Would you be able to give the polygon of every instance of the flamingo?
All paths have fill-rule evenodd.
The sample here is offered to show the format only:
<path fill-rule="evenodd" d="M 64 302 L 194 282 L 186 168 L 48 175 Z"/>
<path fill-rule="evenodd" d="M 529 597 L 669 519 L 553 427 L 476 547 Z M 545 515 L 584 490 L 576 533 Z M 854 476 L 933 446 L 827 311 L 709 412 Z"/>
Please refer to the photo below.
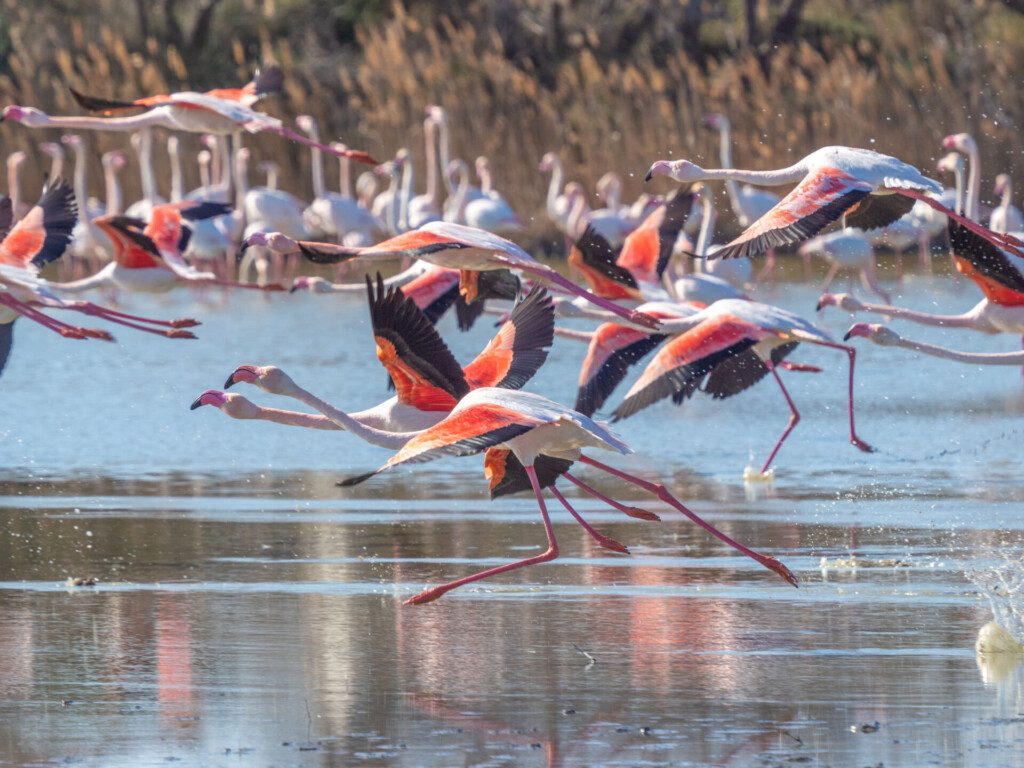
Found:
<path fill-rule="evenodd" d="M 306 216 L 317 223 L 319 231 L 340 242 L 341 236 L 345 231 L 344 214 L 341 209 L 348 203 L 341 194 L 326 191 L 324 176 L 323 154 L 317 146 L 311 146 L 311 169 L 314 198 L 306 210 L 312 216 Z M 320 143 L 319 129 L 316 121 L 311 115 L 301 115 L 296 118 L 296 124 L 316 144 Z"/>
<path fill-rule="evenodd" d="M 893 157 L 869 150 L 831 145 L 815 151 L 789 167 L 771 171 L 753 171 L 729 169 L 706 170 L 686 160 L 654 162 L 647 173 L 646 180 L 663 174 L 678 181 L 693 182 L 708 179 L 729 179 L 770 186 L 795 183 L 799 184 L 767 214 L 716 253 L 716 258 L 758 255 L 770 248 L 802 242 L 816 234 L 828 224 L 844 216 L 845 225 L 868 229 L 883 227 L 907 214 L 917 199 L 948 216 L 990 242 L 1024 257 L 1024 243 L 1009 235 L 996 233 L 946 207 L 926 193 L 940 194 L 943 190 L 939 183 L 922 175 L 918 169 Z"/>
<path fill-rule="evenodd" d="M 131 135 L 130 142 L 132 147 L 136 154 L 139 163 L 142 198 L 127 207 L 125 214 L 137 218 L 148 219 L 154 206 L 165 203 L 165 199 L 158 194 L 152 163 L 152 146 L 153 138 L 151 129 L 146 128 Z"/>
<path fill-rule="evenodd" d="M 631 483 L 655 495 L 728 545 L 776 573 L 791 585 L 797 586 L 797 579 L 786 566 L 776 559 L 756 552 L 733 540 L 688 509 L 663 486 L 617 469 L 583 454 L 584 448 L 595 448 L 626 454 L 631 452 L 629 446 L 606 426 L 544 397 L 526 392 L 485 387 L 471 391 L 437 424 L 424 430 L 388 436 L 387 440 L 398 452 L 377 470 L 345 480 L 342 486 L 352 486 L 400 464 L 431 461 L 447 456 L 473 455 L 494 447 L 508 450 L 524 468 L 534 492 L 545 528 L 548 547 L 542 554 L 492 568 L 427 589 L 407 600 L 407 604 L 423 604 L 437 599 L 452 589 L 506 572 L 557 559 L 559 550 L 534 464 L 538 456 L 578 461 Z M 367 428 L 341 413 L 330 417 L 365 439 L 380 439 L 380 431 Z"/>
<path fill-rule="evenodd" d="M 437 137 L 438 127 L 433 117 L 429 116 L 424 121 L 425 149 L 427 187 L 425 193 L 411 198 L 408 204 L 407 225 L 412 228 L 416 228 L 430 221 L 440 220 L 442 216 L 442 207 L 440 198 L 439 163 L 437 156 Z M 411 183 L 411 174 L 409 178 Z"/>
<path fill-rule="evenodd" d="M 65 302 L 52 291 L 49 283 L 38 276 L 39 270 L 47 264 L 60 258 L 67 248 L 77 216 L 72 187 L 55 179 L 44 192 L 38 203 L 8 232 L 11 222 L 11 210 L 9 198 L 0 203 L 0 229 L 6 234 L 0 245 L 0 304 L 5 308 L 0 310 L 0 370 L 9 357 L 14 320 L 21 315 L 65 337 L 77 339 L 93 338 L 112 341 L 113 337 L 106 331 L 75 326 L 56 320 L 41 312 L 37 307 L 72 310 L 138 330 L 174 338 L 195 338 L 191 332 L 181 329 L 199 324 L 189 319 L 163 321 L 126 314 L 85 301 Z M 165 330 L 150 326 L 162 326 Z"/>
<path fill-rule="evenodd" d="M 723 246 L 712 244 L 717 220 L 717 214 L 712 191 L 707 185 L 695 185 L 701 204 L 700 228 L 694 254 L 699 259 L 696 263 L 701 273 L 724 279 L 739 290 L 755 281 L 752 264 L 749 259 L 730 260 L 711 258 Z"/>
<path fill-rule="evenodd" d="M 253 110 L 252 105 L 264 94 L 261 90 L 271 78 L 262 78 L 258 74 L 250 84 L 240 89 L 216 89 L 205 93 L 185 92 L 148 97 L 131 101 L 118 101 L 86 96 L 72 90 L 73 97 L 86 109 L 107 113 L 138 108 L 145 110 L 138 115 L 119 117 L 51 116 L 35 108 L 11 104 L 3 109 L 0 119 L 19 123 L 30 128 L 57 128 L 109 131 L 133 131 L 145 128 L 159 127 L 187 132 L 227 135 L 243 130 L 250 133 L 272 133 L 307 146 L 318 146 L 321 150 L 338 155 L 337 150 L 321 145 L 285 126 L 281 120 Z M 367 152 L 346 149 L 344 155 L 355 161 L 373 165 L 378 164 Z"/>
<path fill-rule="evenodd" d="M 664 323 L 663 330 L 677 334 L 666 343 L 648 365 L 613 413 L 613 421 L 624 419 L 670 395 L 677 404 L 691 396 L 707 377 L 703 390 L 717 399 L 725 398 L 741 392 L 771 373 L 779 386 L 790 410 L 790 420 L 762 467 L 761 476 L 766 475 L 782 444 L 800 420 L 800 415 L 778 373 L 778 368 L 797 345 L 804 342 L 844 351 L 849 359 L 848 396 L 849 438 L 851 444 L 867 453 L 874 449 L 858 437 L 855 430 L 853 396 L 854 370 L 856 353 L 853 347 L 835 342 L 827 332 L 794 314 L 767 304 L 727 298 L 685 318 Z M 807 366 L 793 366 L 806 371 L 817 370 Z"/>
<path fill-rule="evenodd" d="M 827 291 L 840 271 L 846 271 L 851 291 L 854 272 L 858 274 L 865 289 L 881 297 L 886 304 L 890 303 L 890 297 L 877 282 L 876 262 L 873 248 L 863 233 L 851 226 L 828 234 L 815 236 L 801 245 L 798 251 L 808 264 L 812 256 L 819 256 L 830 262 L 830 267 L 822 286 L 821 291 Z"/>
<path fill-rule="evenodd" d="M 1000 198 L 1000 204 L 992 211 L 989 221 L 989 225 L 992 230 L 998 232 L 1019 232 L 1024 230 L 1024 216 L 1018 208 L 1012 204 L 1012 181 L 1009 174 L 998 174 L 995 181 L 994 194 Z"/>
<path fill-rule="evenodd" d="M 410 160 L 410 151 L 405 148 L 400 148 L 393 159 L 375 168 L 374 172 L 380 176 L 390 178 L 389 188 L 374 198 L 371 212 L 385 223 L 386 230 L 393 235 L 401 234 L 401 212 L 403 208 L 403 191 L 399 184 L 405 166 Z"/>
<path fill-rule="evenodd" d="M 944 149 L 952 150 L 966 157 L 969 164 L 966 191 L 966 198 L 963 204 L 963 212 L 966 217 L 976 221 L 980 220 L 979 201 L 981 178 L 980 155 L 976 142 L 970 134 L 963 133 L 947 135 L 943 140 L 942 145 Z"/>
<path fill-rule="evenodd" d="M 746 229 L 776 206 L 782 200 L 778 196 L 750 185 L 739 186 L 734 179 L 726 179 L 725 184 L 730 204 L 740 226 Z M 720 140 L 720 163 L 725 170 L 733 168 L 732 155 L 731 124 L 724 114 L 710 113 L 705 116 L 705 125 L 718 131 Z M 766 253 L 766 263 L 762 272 L 758 277 L 758 282 L 764 276 L 773 274 L 776 262 L 774 249 L 770 247 Z"/>
<path fill-rule="evenodd" d="M 50 169 L 48 173 L 48 178 L 57 179 L 62 178 L 63 174 L 63 166 L 65 155 L 62 144 L 54 142 L 43 142 L 39 144 L 40 151 L 51 159 Z"/>
<path fill-rule="evenodd" d="M 290 237 L 300 238 L 307 236 L 309 232 L 303 212 L 306 205 L 295 196 L 283 190 L 270 189 L 266 187 L 250 187 L 248 180 L 248 164 L 251 152 L 245 147 L 238 149 L 235 155 L 235 174 L 237 202 L 236 208 L 244 211 L 244 216 L 250 227 L 260 227 L 273 231 L 281 231 Z"/>
<path fill-rule="evenodd" d="M 633 224 L 618 213 L 607 210 L 591 210 L 587 202 L 586 193 L 581 185 L 571 181 L 566 187 L 566 195 L 569 201 L 570 207 L 566 230 L 569 237 L 577 237 L 589 226 L 593 227 L 598 233 L 614 247 L 621 247 L 625 239 L 633 228 Z"/>
<path fill-rule="evenodd" d="M 522 226 L 517 216 L 505 200 L 500 195 L 496 198 L 482 194 L 474 199 L 468 200 L 469 174 L 467 166 L 461 159 L 452 160 L 447 172 L 449 176 L 459 178 L 456 194 L 449 202 L 444 220 L 464 224 L 495 233 L 503 233 L 520 231 Z"/>
<path fill-rule="evenodd" d="M 866 338 L 879 346 L 900 347 L 931 356 L 976 365 L 997 365 L 1024 366 L 1024 351 L 997 353 L 976 353 L 954 350 L 928 343 L 907 339 L 885 326 L 878 324 L 854 323 L 844 336 L 844 340 L 859 337 Z"/>
<path fill-rule="evenodd" d="M 336 204 L 336 209 L 342 234 L 341 242 L 346 245 L 363 246 L 372 244 L 377 235 L 385 232 L 384 223 L 371 212 L 372 196 L 376 186 L 376 177 L 370 172 L 361 175 L 357 181 L 357 199 L 352 198 L 350 163 L 347 158 L 339 157 L 339 191 L 340 199 Z M 346 149 L 345 145 L 338 144 L 337 149 L 342 150 Z"/>
<path fill-rule="evenodd" d="M 416 230 L 402 234 L 374 246 L 364 248 L 340 246 L 326 243 L 296 242 L 270 235 L 257 234 L 249 238 L 247 243 L 283 248 L 285 253 L 297 248 L 314 263 L 338 263 L 357 258 L 388 259 L 405 256 L 460 270 L 460 291 L 467 302 L 472 303 L 477 297 L 476 285 L 480 272 L 498 269 L 508 269 L 524 273 L 535 279 L 550 283 L 572 294 L 583 297 L 600 307 L 641 326 L 657 328 L 657 320 L 638 312 L 629 310 L 586 291 L 550 267 L 537 261 L 517 245 L 495 234 L 468 226 L 446 222 L 431 222 Z"/>
<path fill-rule="evenodd" d="M 551 173 L 551 177 L 546 198 L 546 210 L 549 217 L 559 230 L 568 235 L 568 223 L 571 210 L 571 202 L 566 194 L 560 194 L 564 178 L 564 171 L 560 159 L 556 153 L 548 152 L 543 157 L 539 165 L 539 170 L 543 173 Z"/>

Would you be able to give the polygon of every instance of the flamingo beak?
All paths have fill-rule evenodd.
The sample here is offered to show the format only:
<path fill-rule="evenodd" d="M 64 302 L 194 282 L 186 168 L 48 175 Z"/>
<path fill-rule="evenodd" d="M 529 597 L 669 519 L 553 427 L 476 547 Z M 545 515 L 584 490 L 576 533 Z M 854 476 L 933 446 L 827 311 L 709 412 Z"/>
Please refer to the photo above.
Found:
<path fill-rule="evenodd" d="M 216 390 L 207 390 L 194 400 L 190 406 L 190 410 L 195 410 L 204 405 L 211 405 L 219 408 L 226 404 L 227 398 L 224 393 Z"/>
<path fill-rule="evenodd" d="M 870 323 L 855 323 L 846 333 L 843 338 L 844 341 L 848 341 L 854 337 L 869 337 L 871 330 Z"/>
<path fill-rule="evenodd" d="M 243 365 L 237 367 L 227 379 L 224 386 L 225 389 L 229 389 L 235 384 L 240 382 L 253 383 L 258 379 L 258 372 L 255 366 L 249 365 Z"/>

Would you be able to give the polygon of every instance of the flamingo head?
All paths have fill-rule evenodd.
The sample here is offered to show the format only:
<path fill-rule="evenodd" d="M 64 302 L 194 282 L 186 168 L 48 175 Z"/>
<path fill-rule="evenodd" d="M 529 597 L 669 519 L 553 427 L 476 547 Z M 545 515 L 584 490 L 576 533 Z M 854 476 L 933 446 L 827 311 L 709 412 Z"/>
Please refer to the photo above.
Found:
<path fill-rule="evenodd" d="M 296 125 L 304 132 L 308 133 L 314 129 L 315 125 L 314 118 L 309 115 L 304 114 L 296 116 L 295 121 Z"/>
<path fill-rule="evenodd" d="M 893 331 L 883 325 L 868 323 L 854 323 L 844 336 L 844 341 L 856 337 L 862 337 L 870 339 L 874 343 L 885 346 L 892 346 L 897 344 L 902 338 Z"/>
<path fill-rule="evenodd" d="M 233 418 L 240 419 L 250 419 L 257 418 L 259 414 L 259 407 L 240 394 L 223 392 L 216 390 L 208 390 L 203 393 L 191 404 L 190 409 L 194 410 L 202 406 L 207 405 L 216 407 Z"/>
<path fill-rule="evenodd" d="M 1011 177 L 1007 174 L 1003 173 L 998 175 L 996 178 L 994 188 L 994 195 L 1001 196 L 1011 189 Z"/>
<path fill-rule="evenodd" d="M 573 201 L 585 196 L 585 192 L 581 184 L 577 182 L 568 182 L 564 188 L 564 195 L 568 200 Z"/>
<path fill-rule="evenodd" d="M 687 182 L 696 182 L 705 178 L 704 171 L 698 166 L 686 160 L 669 161 L 665 160 L 658 160 L 653 163 L 645 176 L 645 181 L 649 181 L 656 176 L 668 176 L 676 181 Z"/>
<path fill-rule="evenodd" d="M 217 140 L 215 136 L 211 134 L 203 134 L 201 137 L 201 141 L 204 146 L 208 149 L 212 151 L 217 148 Z"/>
<path fill-rule="evenodd" d="M 259 246 L 268 248 L 272 251 L 285 254 L 294 253 L 299 250 L 296 241 L 280 232 L 254 232 L 243 241 L 242 246 L 243 251 L 251 246 Z"/>
<path fill-rule="evenodd" d="M 553 152 L 547 152 L 542 158 L 538 167 L 539 171 L 544 172 L 552 172 L 559 162 L 557 154 Z"/>
<path fill-rule="evenodd" d="M 478 156 L 474 163 L 475 169 L 478 176 L 489 173 L 490 168 L 488 158 L 485 156 Z"/>
<path fill-rule="evenodd" d="M 954 173 L 962 170 L 964 166 L 963 156 L 956 152 L 950 152 L 937 161 L 936 168 L 937 171 L 947 173 Z"/>
<path fill-rule="evenodd" d="M 428 105 L 425 110 L 428 117 L 440 126 L 446 123 L 446 113 L 443 107 L 436 105 Z"/>
<path fill-rule="evenodd" d="M 219 390 L 206 390 L 191 403 L 190 410 L 195 410 L 200 407 L 206 405 L 222 408 L 228 401 L 229 395 Z"/>
<path fill-rule="evenodd" d="M 76 150 L 81 148 L 83 145 L 83 141 L 80 135 L 74 134 L 64 134 L 61 138 L 61 143 Z"/>
<path fill-rule="evenodd" d="M 51 157 L 63 156 L 63 150 L 59 143 L 53 142 L 40 142 L 39 147 L 40 151 Z"/>
<path fill-rule="evenodd" d="M 977 151 L 977 146 L 975 141 L 971 135 L 966 133 L 947 135 L 943 140 L 942 144 L 944 149 L 953 150 L 964 153 L 972 153 Z"/>
<path fill-rule="evenodd" d="M 334 150 L 338 152 L 344 152 L 348 150 L 347 145 L 341 142 L 332 142 L 329 146 Z"/>
<path fill-rule="evenodd" d="M 20 123 L 29 127 L 44 127 L 47 121 L 48 117 L 45 113 L 40 110 L 34 108 L 15 105 L 11 105 L 4 108 L 0 116 L 0 122 L 4 121 L 8 121 Z"/>
<path fill-rule="evenodd" d="M 290 290 L 291 294 L 302 290 L 314 293 L 325 293 L 330 292 L 330 283 L 322 277 L 316 276 L 297 276 L 294 280 Z"/>
<path fill-rule="evenodd" d="M 445 174 L 448 179 L 454 182 L 458 182 L 463 175 L 468 174 L 468 169 L 465 162 L 459 158 L 454 160 L 450 161 L 445 170 Z"/>
<path fill-rule="evenodd" d="M 225 385 L 225 390 L 234 384 L 241 382 L 253 384 L 264 391 L 273 394 L 285 395 L 295 391 L 296 386 L 290 377 L 280 369 L 274 366 L 264 366 L 242 365 L 237 367 L 227 379 Z"/>
<path fill-rule="evenodd" d="M 724 114 L 712 112 L 704 114 L 703 122 L 706 127 L 717 130 L 722 130 L 729 127 L 729 122 L 727 118 Z"/>
<path fill-rule="evenodd" d="M 17 168 L 24 163 L 27 158 L 27 156 L 25 152 L 19 150 L 9 154 L 7 158 L 7 164 L 8 168 L 13 169 Z"/>
<path fill-rule="evenodd" d="M 115 170 L 119 170 L 125 167 L 127 161 L 124 154 L 118 150 L 113 150 L 103 154 L 102 158 L 102 162 L 105 167 L 113 168 Z"/>

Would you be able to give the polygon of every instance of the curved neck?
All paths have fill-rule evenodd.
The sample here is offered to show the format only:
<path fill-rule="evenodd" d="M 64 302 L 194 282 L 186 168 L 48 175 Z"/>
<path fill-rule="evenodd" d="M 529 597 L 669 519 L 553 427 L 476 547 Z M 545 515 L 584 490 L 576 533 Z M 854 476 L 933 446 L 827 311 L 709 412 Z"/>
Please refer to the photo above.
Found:
<path fill-rule="evenodd" d="M 979 199 L 981 178 L 980 161 L 980 155 L 975 146 L 967 152 L 969 163 L 966 196 L 966 208 L 965 213 L 966 217 L 972 220 L 978 220 L 978 203 Z"/>
<path fill-rule="evenodd" d="M 181 201 L 184 195 L 182 172 L 178 147 L 176 143 L 168 145 L 168 153 L 170 164 L 171 187 L 170 192 L 170 198 L 171 202 L 177 202 Z"/>
<path fill-rule="evenodd" d="M 105 212 L 106 215 L 117 215 L 122 212 L 123 202 L 118 176 L 118 169 L 110 162 L 105 168 L 106 207 Z"/>
<path fill-rule="evenodd" d="M 235 418 L 249 418 L 266 421 L 289 426 L 335 431 L 342 431 L 343 428 L 323 415 L 302 413 L 302 412 L 259 406 L 253 406 L 256 408 L 255 415 Z"/>
<path fill-rule="evenodd" d="M 962 215 L 966 215 L 966 207 L 964 177 L 964 169 L 962 164 L 957 164 L 954 170 L 956 197 L 956 212 Z"/>
<path fill-rule="evenodd" d="M 483 165 L 479 167 L 478 173 L 480 184 L 480 189 L 483 194 L 489 196 L 492 189 L 492 178 L 488 165 Z"/>
<path fill-rule="evenodd" d="M 319 147 L 311 144 L 311 162 L 312 182 L 314 199 L 319 199 L 325 197 L 325 189 L 323 156 Z M 316 122 L 311 120 L 307 132 L 311 140 L 318 145 L 320 141 L 318 127 Z"/>
<path fill-rule="evenodd" d="M 1000 206 L 1007 209 L 1011 206 L 1012 198 L 1012 186 L 1010 181 L 1006 181 L 1001 195 Z"/>
<path fill-rule="evenodd" d="M 758 171 L 726 168 L 716 169 L 702 169 L 702 178 L 709 180 L 735 181 L 763 186 L 776 186 L 795 183 L 803 179 L 806 174 L 806 168 L 801 162 L 785 168 L 769 171 Z"/>
<path fill-rule="evenodd" d="M 453 199 L 453 211 L 454 221 L 461 223 L 464 219 L 468 193 L 469 183 L 469 174 L 467 168 L 463 167 L 459 169 L 459 179 L 457 189 Z"/>
<path fill-rule="evenodd" d="M 297 385 L 293 385 L 292 390 L 286 394 L 313 408 L 322 414 L 339 427 L 350 432 L 364 441 L 377 446 L 394 450 L 400 449 L 410 439 L 420 432 L 397 433 L 389 432 L 364 425 L 348 414 L 338 409 Z"/>
<path fill-rule="evenodd" d="M 972 353 L 953 350 L 931 344 L 901 338 L 894 344 L 898 346 L 932 356 L 960 362 L 976 364 L 1020 366 L 1024 363 L 1024 351 L 997 353 Z"/>
<path fill-rule="evenodd" d="M 447 169 L 450 162 L 450 154 L 449 135 L 447 121 L 446 119 L 438 122 L 440 161 L 440 168 Z M 447 173 L 442 173 L 442 177 L 449 196 L 455 194 L 455 187 Z"/>
<path fill-rule="evenodd" d="M 566 231 L 570 238 L 577 239 L 582 235 L 587 208 L 587 203 L 584 195 L 580 192 L 576 197 L 566 223 Z"/>
<path fill-rule="evenodd" d="M 390 198 L 388 204 L 388 225 L 393 235 L 399 233 L 399 209 L 400 205 L 399 196 L 399 182 L 401 171 L 395 167 L 390 174 L 391 177 L 389 186 Z"/>
<path fill-rule="evenodd" d="M 49 174 L 49 179 L 56 179 L 62 176 L 64 156 L 63 151 L 58 150 L 51 156 L 51 166 Z"/>
<path fill-rule="evenodd" d="M 731 127 L 727 122 L 719 129 L 720 139 L 720 158 L 723 168 L 728 169 L 733 169 L 733 162 L 731 152 Z M 726 179 L 725 184 L 733 212 L 739 215 L 741 206 L 739 192 L 737 184 L 734 179 Z"/>
<path fill-rule="evenodd" d="M 547 197 L 547 209 L 549 217 L 554 219 L 558 218 L 557 205 L 557 200 L 562 188 L 564 172 L 560 161 L 556 158 L 552 168 L 551 177 Z"/>

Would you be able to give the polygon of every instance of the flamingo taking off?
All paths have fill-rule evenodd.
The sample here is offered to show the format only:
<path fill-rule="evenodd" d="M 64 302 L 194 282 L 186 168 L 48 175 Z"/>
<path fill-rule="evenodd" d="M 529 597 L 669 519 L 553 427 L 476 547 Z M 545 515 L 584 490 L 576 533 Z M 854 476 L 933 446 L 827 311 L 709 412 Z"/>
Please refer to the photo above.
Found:
<path fill-rule="evenodd" d="M 839 146 L 828 146 L 815 151 L 794 164 L 780 170 L 756 171 L 729 169 L 704 169 L 686 160 L 654 162 L 647 173 L 646 180 L 663 174 L 683 183 L 707 180 L 731 180 L 769 186 L 797 183 L 796 187 L 771 210 L 732 241 L 714 254 L 715 258 L 759 255 L 771 248 L 799 243 L 813 236 L 826 226 L 842 217 L 845 225 L 867 230 L 886 226 L 909 213 L 916 199 L 940 211 L 990 242 L 1024 257 L 1024 243 L 1009 235 L 996 233 L 946 207 L 927 193 L 940 194 L 944 190 L 939 183 L 925 176 L 916 168 L 893 157 L 869 150 Z"/>

